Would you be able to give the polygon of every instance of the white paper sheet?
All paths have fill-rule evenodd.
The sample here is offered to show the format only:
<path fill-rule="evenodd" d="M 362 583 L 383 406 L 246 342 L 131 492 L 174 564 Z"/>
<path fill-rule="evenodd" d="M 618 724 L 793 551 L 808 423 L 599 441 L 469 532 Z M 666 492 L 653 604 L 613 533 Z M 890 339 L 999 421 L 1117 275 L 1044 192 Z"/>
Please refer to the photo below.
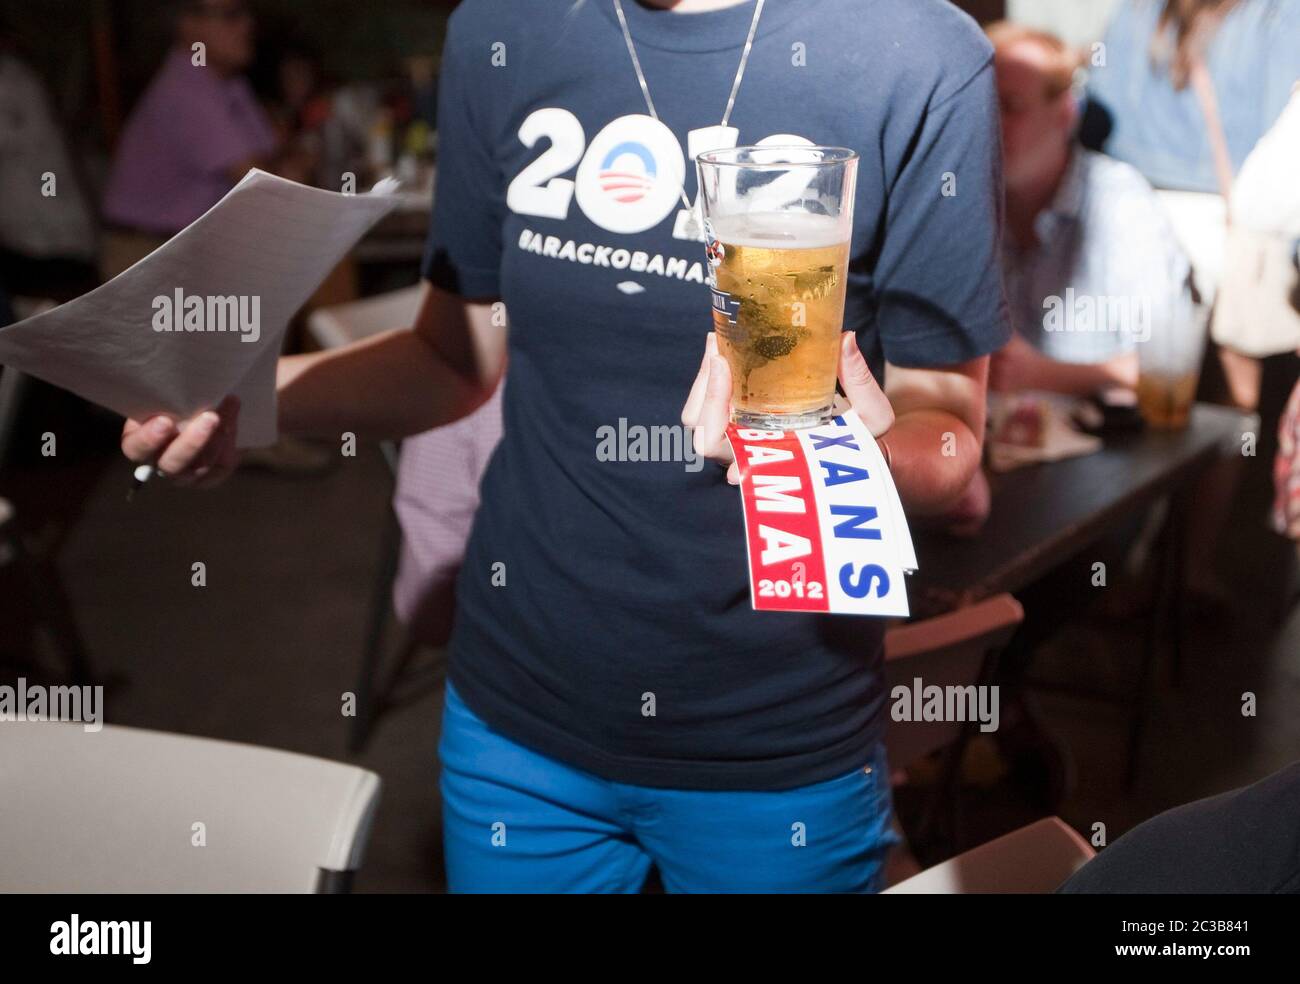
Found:
<path fill-rule="evenodd" d="M 96 290 L 47 312 L 0 329 L 0 361 L 126 416 L 139 418 L 162 412 L 185 418 L 212 407 L 233 391 L 241 398 L 238 439 L 240 447 L 264 446 L 277 440 L 274 370 L 288 321 L 356 242 L 394 206 L 393 183 L 383 183 L 367 195 L 345 195 L 304 186 L 255 169 L 250 171 L 219 203 L 157 250 Z M 256 330 L 212 330 L 222 323 L 206 298 L 243 298 L 248 315 L 257 310 Z M 175 309 L 176 290 L 182 291 L 181 313 L 188 297 L 204 299 L 203 312 L 192 319 L 189 331 L 160 331 L 164 309 Z"/>

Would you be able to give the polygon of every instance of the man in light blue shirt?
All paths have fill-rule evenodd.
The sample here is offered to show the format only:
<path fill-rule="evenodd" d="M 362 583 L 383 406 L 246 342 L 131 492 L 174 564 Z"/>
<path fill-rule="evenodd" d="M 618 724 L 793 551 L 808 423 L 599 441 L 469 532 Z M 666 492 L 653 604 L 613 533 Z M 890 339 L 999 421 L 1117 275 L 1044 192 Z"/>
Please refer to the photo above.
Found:
<path fill-rule="evenodd" d="M 1130 166 L 1080 148 L 1075 139 L 1079 108 L 1072 89 L 1077 60 L 1073 52 L 1053 36 L 1002 22 L 988 29 L 995 48 L 1005 163 L 1007 223 L 1004 241 L 1004 269 L 1015 337 L 992 361 L 990 386 L 1000 390 L 1038 389 L 1083 395 L 1114 386 L 1134 387 L 1137 374 L 1136 346 L 1149 339 L 1152 332 L 1193 324 L 1188 263 L 1148 182 Z"/>

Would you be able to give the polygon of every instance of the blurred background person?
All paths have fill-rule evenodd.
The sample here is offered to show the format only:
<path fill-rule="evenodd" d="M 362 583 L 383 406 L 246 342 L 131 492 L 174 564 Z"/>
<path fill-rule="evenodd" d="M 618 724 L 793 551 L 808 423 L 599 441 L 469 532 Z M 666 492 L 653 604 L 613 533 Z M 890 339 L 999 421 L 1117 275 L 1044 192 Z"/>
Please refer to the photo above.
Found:
<path fill-rule="evenodd" d="M 1119 0 L 1021 0 L 1005 0 L 1003 15 L 985 18 L 985 23 L 1004 18 L 1012 23 L 1044 31 L 1058 37 L 1071 47 L 1081 51 L 1101 38 Z"/>
<path fill-rule="evenodd" d="M 1104 63 L 1092 67 L 1089 93 L 1111 118 L 1111 133 L 1103 149 L 1109 154 L 1136 167 L 1160 190 L 1175 231 L 1193 263 L 1197 289 L 1204 305 L 1213 303 L 1224 265 L 1227 213 L 1212 140 L 1195 82 L 1198 64 L 1203 67 L 1226 141 L 1227 165 L 1234 174 L 1281 112 L 1300 73 L 1300 0 L 1123 0 L 1104 38 Z M 1229 397 L 1239 407 L 1252 410 L 1259 404 L 1261 372 L 1259 363 L 1224 346 L 1219 352 Z"/>
<path fill-rule="evenodd" d="M 0 14 L 0 188 L 4 188 L 4 202 L 0 212 L 0 283 L 10 294 L 66 300 L 94 288 L 95 223 L 46 86 L 21 53 L 17 35 Z"/>
<path fill-rule="evenodd" d="M 1138 376 L 1137 345 L 1158 318 L 1163 324 L 1191 318 L 1190 266 L 1149 183 L 1133 167 L 1081 147 L 1076 138 L 1081 110 L 1075 83 L 1081 62 L 1078 52 L 1050 33 L 1002 20 L 985 28 L 994 47 L 1001 122 L 1007 219 L 1003 247 L 1004 274 L 1015 335 L 990 361 L 990 389 L 995 392 L 1037 390 L 1084 397 L 1115 387 L 1134 389 Z M 978 531 L 992 506 L 987 480 L 981 470 L 956 509 L 945 518 L 951 533 L 968 536 Z"/>
<path fill-rule="evenodd" d="M 254 58 L 254 20 L 243 0 L 181 0 L 175 11 L 173 46 L 128 120 L 116 152 L 102 206 L 106 223 L 100 270 L 105 281 L 117 275 L 161 245 L 212 207 L 252 168 L 260 168 L 297 181 L 313 180 L 314 161 L 303 142 L 280 135 L 243 74 Z M 294 474 L 318 474 L 331 462 L 323 450 L 300 441 L 284 438 L 273 447 L 254 451 L 244 464 Z M 312 83 L 301 81 L 303 72 L 292 66 L 287 75 L 290 111 L 303 114 L 311 97 Z"/>
<path fill-rule="evenodd" d="M 1216 357 L 1204 360 L 1199 387 L 1203 397 L 1261 413 L 1257 454 L 1226 458 L 1201 480 L 1196 497 L 1204 514 L 1220 520 L 1189 533 L 1189 565 L 1197 613 L 1231 614 L 1231 592 L 1216 572 L 1216 539 L 1238 496 L 1252 503 L 1264 495 L 1282 408 L 1296 378 L 1298 362 L 1291 353 L 1261 362 L 1226 341 L 1219 304 L 1230 240 L 1227 196 L 1237 173 L 1282 112 L 1300 75 L 1300 0 L 1122 0 L 1090 70 L 1089 95 L 1109 118 L 1109 136 L 1102 149 L 1139 169 L 1156 188 L 1174 230 L 1191 261 L 1199 312 L 1193 328 L 1200 333 L 1210 323 Z"/>
<path fill-rule="evenodd" d="M 182 0 L 175 12 L 174 43 L 148 89 L 133 110 L 118 144 L 102 206 L 107 226 L 101 263 L 105 279 L 111 278 L 160 245 L 210 208 L 253 166 L 299 180 L 308 176 L 298 159 L 285 155 L 272 124 L 242 73 L 253 60 L 253 17 L 241 0 Z"/>
<path fill-rule="evenodd" d="M 1300 895 L 1300 826 L 1294 820 L 1300 813 L 1300 761 L 1248 786 L 1191 802 L 1157 815 L 1129 831 L 1080 868 L 1056 890 L 1064 894 L 1154 894 L 1175 895 L 1203 894 Z"/>
<path fill-rule="evenodd" d="M 1191 81 L 1193 64 L 1200 58 L 1208 67 L 1226 130 L 1234 169 L 1239 169 L 1248 154 L 1280 114 L 1300 73 L 1300 5 L 1293 0 L 1122 0 L 1104 37 L 1105 65 L 1093 66 L 1089 91 L 1113 117 L 1113 128 L 1105 152 L 1140 169 L 1157 188 L 1212 193 L 1218 192 L 1214 161 Z"/>
<path fill-rule="evenodd" d="M 1272 520 L 1274 531 L 1300 543 L 1300 382 L 1296 383 L 1282 415 L 1278 432 L 1278 448 L 1274 463 L 1275 496 Z M 1297 275 L 1297 282 L 1289 303 L 1300 313 L 1300 241 L 1295 246 L 1292 259 Z"/>
<path fill-rule="evenodd" d="M 323 147 L 323 130 L 332 115 L 332 87 L 327 80 L 319 55 L 313 46 L 294 37 L 259 44 L 259 60 L 250 74 L 255 88 L 264 95 L 267 111 L 283 151 L 282 156 L 291 160 L 299 173 L 297 179 L 335 190 L 338 186 L 338 175 L 331 177 L 320 172 Z"/>
<path fill-rule="evenodd" d="M 1188 290 L 1189 265 L 1148 182 L 1133 167 L 1080 147 L 1075 138 L 1080 112 L 1074 85 L 1080 57 L 1057 36 L 1002 21 L 986 29 L 994 47 L 1000 106 L 1006 192 L 1007 233 L 1004 242 L 1004 269 L 1016 336 L 993 360 L 989 385 L 996 390 L 1044 390 L 1084 396 L 1112 386 L 1135 387 L 1137 380 L 1136 341 L 1151 329 L 1150 317 L 1180 317 Z M 1085 300 L 1093 314 L 1086 318 L 1076 308 Z"/>
<path fill-rule="evenodd" d="M 456 579 L 463 562 L 470 533 L 480 500 L 479 489 L 488 463 L 502 436 L 502 384 L 485 404 L 462 419 L 403 440 L 392 506 L 402 533 L 399 561 L 393 585 L 393 607 L 412 644 L 443 647 L 450 640 L 455 604 Z"/>

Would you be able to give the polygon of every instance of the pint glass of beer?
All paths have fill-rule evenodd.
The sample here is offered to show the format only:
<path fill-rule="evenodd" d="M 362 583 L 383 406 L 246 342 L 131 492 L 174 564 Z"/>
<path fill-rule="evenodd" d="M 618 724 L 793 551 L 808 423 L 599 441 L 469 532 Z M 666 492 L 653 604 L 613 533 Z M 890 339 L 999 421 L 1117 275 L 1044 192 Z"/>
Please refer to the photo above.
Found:
<path fill-rule="evenodd" d="M 858 154 L 845 148 L 805 146 L 753 146 L 705 152 L 696 158 L 716 334 L 721 354 L 727 359 L 733 380 L 732 421 L 745 427 L 780 430 L 814 427 L 831 420 L 843 318 Z"/>

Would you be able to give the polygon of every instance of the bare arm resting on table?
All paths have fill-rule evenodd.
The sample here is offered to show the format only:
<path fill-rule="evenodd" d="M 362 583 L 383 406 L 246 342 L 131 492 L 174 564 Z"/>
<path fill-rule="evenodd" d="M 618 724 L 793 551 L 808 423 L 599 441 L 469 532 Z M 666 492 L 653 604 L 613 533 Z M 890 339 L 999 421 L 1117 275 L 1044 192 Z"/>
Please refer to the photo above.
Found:
<path fill-rule="evenodd" d="M 426 284 L 415 324 L 411 328 L 395 329 L 341 348 L 280 359 L 277 376 L 281 430 L 288 434 L 336 438 L 347 430 L 368 439 L 405 437 L 458 419 L 472 412 L 493 394 L 505 366 L 506 324 L 494 324 L 493 300 L 467 300 Z M 125 423 L 122 440 L 123 453 L 134 462 L 152 462 L 180 484 L 212 484 L 227 475 L 238 459 L 233 449 L 238 403 L 229 398 L 218 407 L 179 424 L 166 416 Z"/>
<path fill-rule="evenodd" d="M 1080 396 L 1085 396 L 1110 387 L 1136 388 L 1138 379 L 1138 358 L 1135 352 L 1120 353 L 1105 361 L 1097 363 L 1071 363 L 1056 361 L 1041 353 L 1021 337 L 1014 335 L 1009 343 L 992 356 L 989 374 L 989 389 L 1000 392 L 1038 389 Z"/>

